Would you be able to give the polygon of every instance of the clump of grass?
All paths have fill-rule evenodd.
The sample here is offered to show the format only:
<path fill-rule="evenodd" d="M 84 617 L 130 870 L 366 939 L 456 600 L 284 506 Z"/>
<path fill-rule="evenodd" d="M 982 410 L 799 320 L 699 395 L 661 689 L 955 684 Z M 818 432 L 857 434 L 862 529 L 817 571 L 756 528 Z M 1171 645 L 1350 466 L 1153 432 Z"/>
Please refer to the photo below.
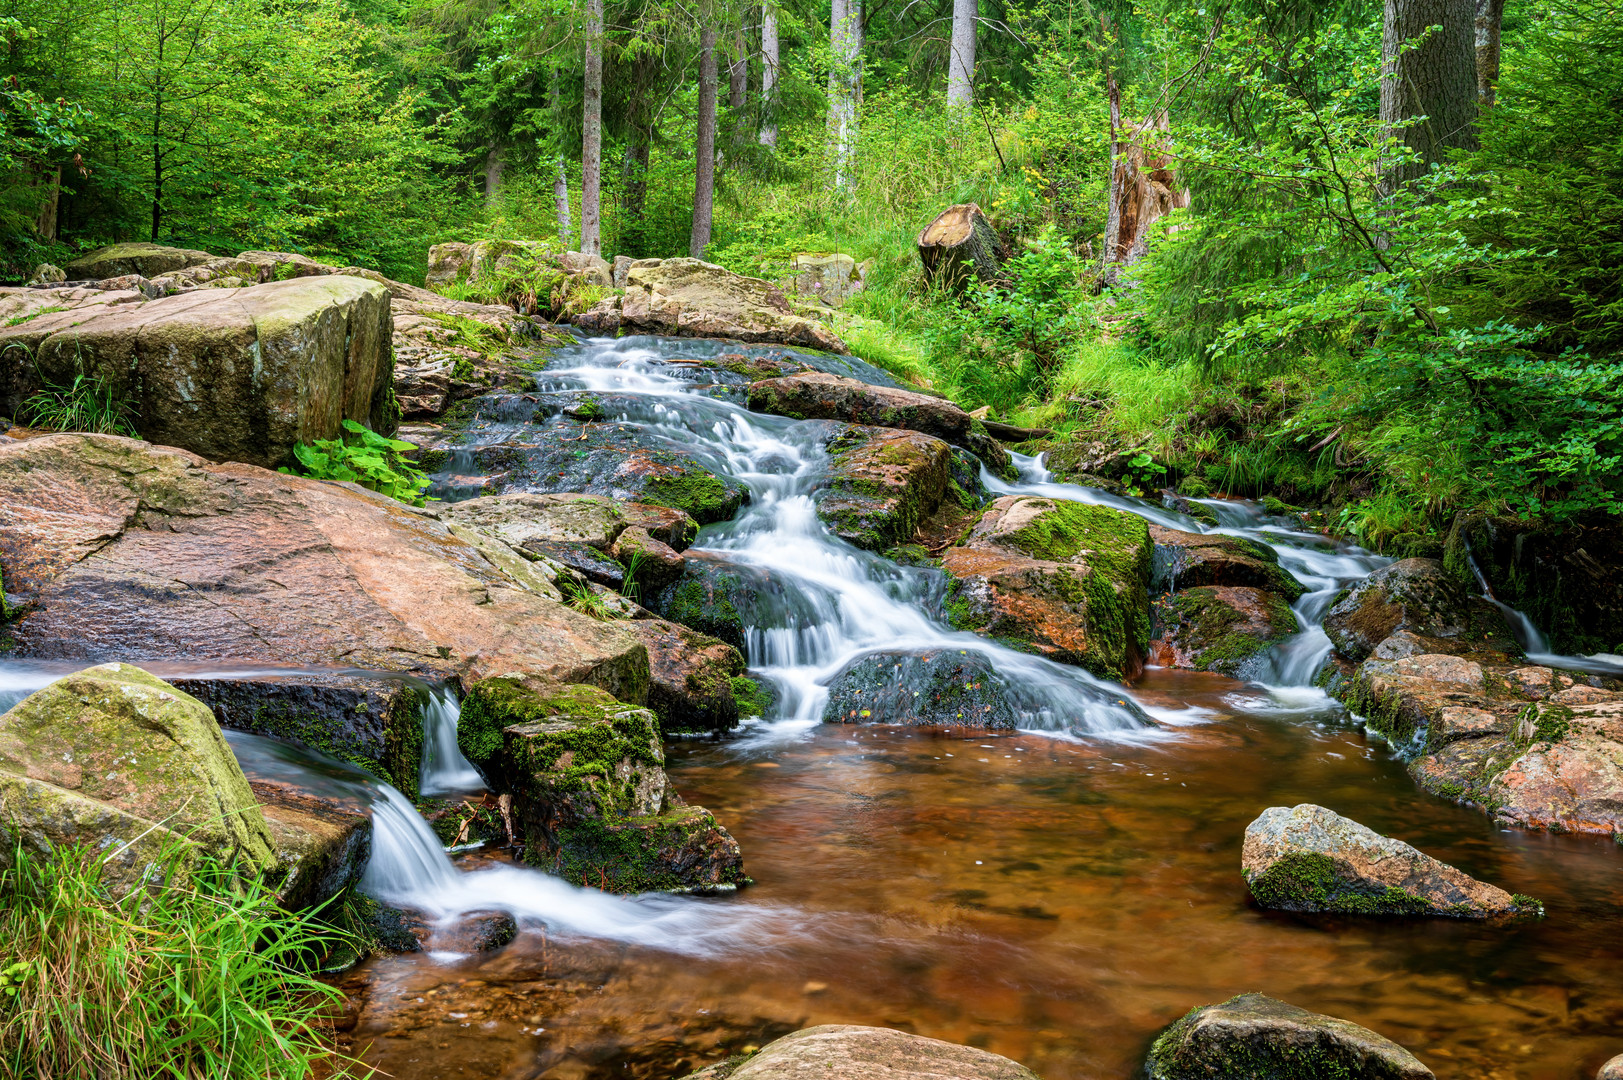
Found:
<path fill-rule="evenodd" d="M 138 433 L 138 410 L 100 375 L 89 375 L 80 369 L 69 384 L 47 383 L 45 388 L 29 396 L 18 411 L 18 419 L 31 426 L 60 431 L 89 432 L 137 437 Z"/>
<path fill-rule="evenodd" d="M 86 847 L 63 847 L 43 856 L 18 845 L 10 868 L 0 875 L 0 1076 L 46 1080 L 102 1080 L 113 1077 L 183 1080 L 304 1080 L 318 1067 L 328 1076 L 352 1075 L 353 1063 L 337 1055 L 324 1036 L 322 1017 L 343 995 L 307 973 L 308 966 L 327 952 L 335 933 L 309 917 L 282 914 L 268 888 L 206 859 L 189 862 L 177 848 L 162 863 L 166 871 L 118 898 L 103 881 L 103 856 Z"/>

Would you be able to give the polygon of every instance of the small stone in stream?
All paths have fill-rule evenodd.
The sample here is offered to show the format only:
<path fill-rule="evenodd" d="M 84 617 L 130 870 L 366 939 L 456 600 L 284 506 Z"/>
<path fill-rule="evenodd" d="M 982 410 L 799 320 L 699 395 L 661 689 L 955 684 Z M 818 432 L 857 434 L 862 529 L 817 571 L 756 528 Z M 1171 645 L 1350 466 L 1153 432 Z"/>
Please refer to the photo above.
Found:
<path fill-rule="evenodd" d="M 1014 729 L 1020 721 L 1012 686 L 1002 677 L 984 654 L 974 650 L 942 649 L 917 653 L 889 652 L 870 654 L 848 664 L 829 682 L 829 698 L 822 717 L 824 723 L 959 727 Z"/>
<path fill-rule="evenodd" d="M 771 1042 L 755 1054 L 743 1059 L 731 1058 L 694 1073 L 689 1080 L 840 1080 L 1037 1080 L 1037 1076 L 1016 1061 L 982 1050 L 885 1028 L 844 1025 L 823 1025 L 806 1028 Z"/>
<path fill-rule="evenodd" d="M 1291 808 L 1269 807 L 1246 828 L 1241 869 L 1253 896 L 1264 907 L 1297 912 L 1332 912 L 1367 915 L 1433 915 L 1468 918 L 1540 912 L 1540 906 L 1530 898 L 1513 896 L 1435 859 L 1402 842 L 1381 835 L 1356 822 L 1310 803 Z"/>
<path fill-rule="evenodd" d="M 1602 1065 L 1596 1076 L 1596 1080 L 1623 1080 L 1623 1054 L 1619 1054 Z"/>
<path fill-rule="evenodd" d="M 1261 994 L 1251 993 L 1193 1010 L 1162 1033 L 1153 1044 L 1144 1070 L 1148 1080 L 1229 1080 L 1233 1078 L 1265 1078 L 1283 1080 L 1433 1080 L 1434 1074 L 1407 1050 L 1375 1032 L 1348 1021 L 1311 1012 Z"/>
<path fill-rule="evenodd" d="M 624 567 L 595 548 L 584 543 L 561 541 L 527 540 L 522 546 L 523 550 L 550 558 L 586 576 L 589 580 L 617 590 L 624 586 L 625 574 Z"/>

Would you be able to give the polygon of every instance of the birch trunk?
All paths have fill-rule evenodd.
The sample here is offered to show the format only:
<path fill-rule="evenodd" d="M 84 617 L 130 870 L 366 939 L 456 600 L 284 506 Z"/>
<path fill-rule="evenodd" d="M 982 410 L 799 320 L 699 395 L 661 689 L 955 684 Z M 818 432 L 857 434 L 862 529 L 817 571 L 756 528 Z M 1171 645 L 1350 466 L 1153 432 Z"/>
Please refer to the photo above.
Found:
<path fill-rule="evenodd" d="M 1501 30 L 1504 0 L 1476 0 L 1475 27 L 1475 50 L 1478 97 L 1478 104 L 1483 107 L 1491 107 L 1495 104 L 1496 86 L 1500 76 L 1501 58 Z"/>
<path fill-rule="evenodd" d="M 485 165 L 485 200 L 487 208 L 495 208 L 501 200 L 504 165 L 501 148 L 493 144 L 488 150 Z"/>
<path fill-rule="evenodd" d="M 948 65 L 947 100 L 949 111 L 968 109 L 972 105 L 976 39 L 977 0 L 954 0 L 950 50 Z"/>
<path fill-rule="evenodd" d="M 762 119 L 759 135 L 760 145 L 775 148 L 778 142 L 778 131 L 776 117 L 776 90 L 778 78 L 779 50 L 777 12 L 771 0 L 767 0 L 762 6 L 761 52 L 762 64 Z"/>
<path fill-rule="evenodd" d="M 583 112 L 581 252 L 601 256 L 600 222 L 601 218 L 600 200 L 602 133 L 601 127 L 603 0 L 587 0 L 585 47 Z"/>

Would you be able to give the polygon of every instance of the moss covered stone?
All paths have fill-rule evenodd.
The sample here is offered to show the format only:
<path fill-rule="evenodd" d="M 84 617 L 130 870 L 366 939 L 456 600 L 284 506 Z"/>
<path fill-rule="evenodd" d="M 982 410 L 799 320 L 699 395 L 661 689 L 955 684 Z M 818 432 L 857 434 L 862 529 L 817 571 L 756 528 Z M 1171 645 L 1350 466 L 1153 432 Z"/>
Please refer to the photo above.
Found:
<path fill-rule="evenodd" d="M 952 484 L 953 449 L 941 440 L 917 432 L 877 428 L 849 427 L 838 434 L 829 447 L 834 462 L 818 496 L 818 514 L 837 535 L 856 546 L 877 552 L 910 541 L 921 523 L 938 509 Z"/>
<path fill-rule="evenodd" d="M 1156 650 L 1158 662 L 1172 666 L 1239 676 L 1271 647 L 1298 631 L 1298 623 L 1290 606 L 1277 595 L 1255 588 L 1212 586 L 1186 589 L 1158 601 L 1154 609 L 1160 632 Z"/>

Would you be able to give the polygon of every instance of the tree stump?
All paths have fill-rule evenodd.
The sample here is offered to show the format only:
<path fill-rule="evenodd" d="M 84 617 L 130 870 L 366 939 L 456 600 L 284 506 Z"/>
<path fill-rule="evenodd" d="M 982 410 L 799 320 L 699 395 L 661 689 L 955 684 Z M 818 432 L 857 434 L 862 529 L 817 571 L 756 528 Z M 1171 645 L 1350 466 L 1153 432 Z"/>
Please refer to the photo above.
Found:
<path fill-rule="evenodd" d="M 918 236 L 917 244 L 927 283 L 939 286 L 962 294 L 972 276 L 985 284 L 997 279 L 1002 253 L 1002 245 L 983 211 L 974 203 L 951 206 L 935 218 Z"/>

